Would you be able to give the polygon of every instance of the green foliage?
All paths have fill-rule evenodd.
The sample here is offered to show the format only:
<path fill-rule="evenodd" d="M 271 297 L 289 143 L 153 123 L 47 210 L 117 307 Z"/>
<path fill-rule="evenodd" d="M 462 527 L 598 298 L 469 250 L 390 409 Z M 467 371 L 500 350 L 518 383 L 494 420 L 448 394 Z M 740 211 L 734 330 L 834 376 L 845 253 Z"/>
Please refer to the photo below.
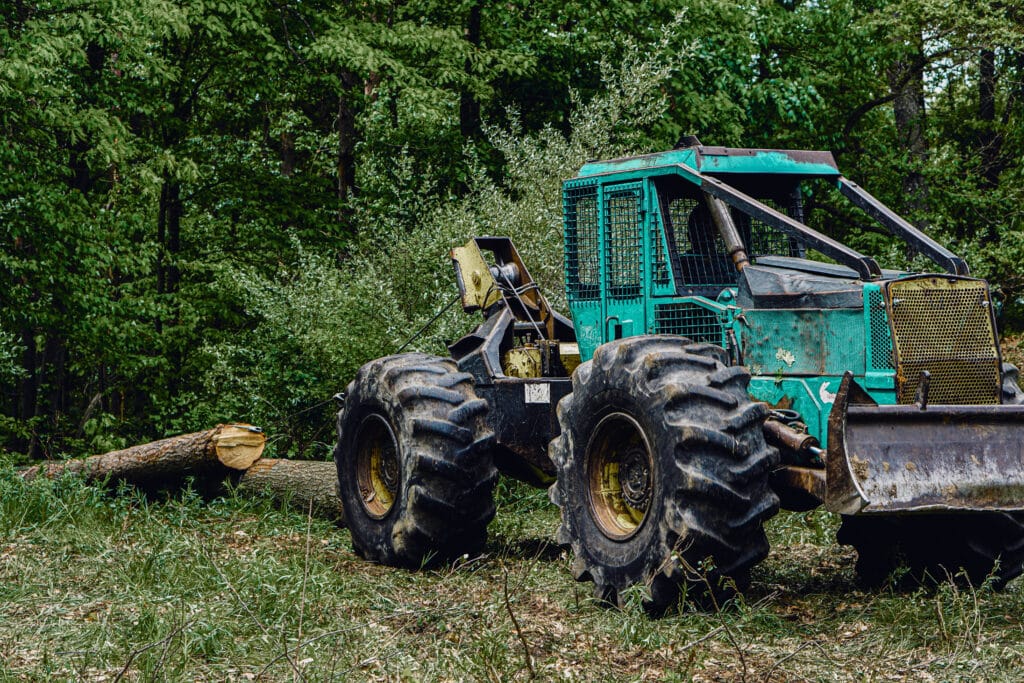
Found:
<path fill-rule="evenodd" d="M 451 305 L 457 295 L 447 250 L 478 234 L 508 234 L 520 246 L 539 279 L 557 302 L 561 297 L 560 181 L 591 156 L 627 153 L 636 148 L 645 127 L 656 121 L 664 105 L 659 88 L 678 62 L 665 40 L 655 49 L 627 46 L 626 58 L 618 68 L 605 68 L 605 93 L 579 106 L 572 118 L 572 133 L 567 137 L 550 127 L 532 136 L 519 129 L 487 128 L 490 142 L 504 157 L 505 177 L 499 184 L 470 158 L 469 192 L 460 197 L 439 196 L 433 192 L 440 182 L 415 178 L 424 172 L 408 157 L 387 167 L 387 203 L 374 198 L 356 203 L 356 216 L 363 229 L 342 263 L 312 246 L 294 241 L 295 263 L 269 275 L 258 268 L 221 270 L 218 289 L 236 296 L 247 317 L 257 322 L 252 330 L 228 340 L 206 345 L 201 355 L 207 393 L 192 404 L 187 420 L 193 423 L 229 419 L 233 410 L 277 434 L 277 451 L 326 457 L 332 442 L 329 397 L 344 388 L 359 366 L 371 359 L 405 349 L 445 354 L 445 344 L 466 333 L 476 322 Z M 414 334 L 430 322 L 429 327 L 413 341 Z M 371 158 L 371 169 L 385 165 Z"/>
<path fill-rule="evenodd" d="M 0 331 L 0 444 L 27 456 L 56 455 L 142 440 L 235 418 L 265 423 L 286 453 L 324 453 L 332 437 L 328 399 L 366 358 L 395 351 L 455 296 L 446 251 L 474 234 L 510 234 L 556 307 L 562 304 L 558 184 L 587 158 L 667 148 L 683 133 L 697 134 L 707 144 L 831 149 L 847 175 L 967 257 L 973 271 L 1000 285 L 1010 325 L 1024 320 L 1024 279 L 1020 277 L 1024 87 L 1024 18 L 1014 5 L 989 1 L 957 5 L 937 0 L 711 1 L 442 3 L 435 1 L 345 3 L 245 0 L 232 3 L 103 0 L 74 5 L 28 0 L 0 8 Z M 823 191 L 808 202 L 813 224 L 896 267 L 919 263 Z M 452 308 L 409 347 L 440 353 L 473 322 Z"/>

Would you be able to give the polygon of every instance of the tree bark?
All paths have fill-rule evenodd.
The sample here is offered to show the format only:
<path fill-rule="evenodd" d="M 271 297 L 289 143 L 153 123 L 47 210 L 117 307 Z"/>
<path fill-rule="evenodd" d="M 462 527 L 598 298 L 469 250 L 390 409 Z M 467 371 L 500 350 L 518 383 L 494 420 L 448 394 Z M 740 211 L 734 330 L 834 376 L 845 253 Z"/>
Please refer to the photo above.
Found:
<path fill-rule="evenodd" d="M 980 122 L 979 144 L 983 179 L 988 188 L 998 187 L 1000 170 L 999 163 L 1000 149 L 999 138 L 995 123 L 996 119 L 996 62 L 995 51 L 991 49 L 982 49 L 979 54 L 978 107 L 978 115 Z"/>
<path fill-rule="evenodd" d="M 260 459 L 265 445 L 265 434 L 247 425 L 221 425 L 211 430 L 179 436 L 90 457 L 32 466 L 21 470 L 21 477 L 30 481 L 39 477 L 55 478 L 67 473 L 81 476 L 91 482 L 126 482 L 144 490 L 162 489 L 179 484 L 188 476 L 195 476 L 196 489 L 211 495 L 223 495 L 226 481 L 234 481 L 238 493 L 250 498 L 266 495 L 297 510 L 344 525 L 344 513 L 337 489 L 337 469 L 334 462 L 273 459 Z"/>
<path fill-rule="evenodd" d="M 925 109 L 923 59 L 923 43 L 918 35 L 914 48 L 908 57 L 892 65 L 888 74 L 891 89 L 894 96 L 893 107 L 898 148 L 903 151 L 909 166 L 902 180 L 902 186 L 905 205 L 916 213 L 928 210 L 928 187 L 922 171 L 927 161 L 928 149 L 925 134 Z"/>
<path fill-rule="evenodd" d="M 331 520 L 344 525 L 344 512 L 337 490 L 337 468 L 334 462 L 273 459 L 261 459 L 248 468 L 242 475 L 237 485 L 237 490 L 248 498 L 267 493 L 275 500 L 288 502 L 290 506 L 304 513 L 311 512 L 313 516 Z"/>
<path fill-rule="evenodd" d="M 29 481 L 41 476 L 53 479 L 65 473 L 80 475 L 90 481 L 114 480 L 127 482 L 142 488 L 160 487 L 188 475 L 202 475 L 216 470 L 223 475 L 232 470 L 245 470 L 258 460 L 265 446 L 265 434 L 248 425 L 220 425 L 214 429 L 170 438 L 86 458 L 33 466 L 22 471 L 22 476 Z"/>
<path fill-rule="evenodd" d="M 356 110 L 354 89 L 362 84 L 356 74 L 346 70 L 341 73 L 340 78 L 342 90 L 338 95 L 335 124 L 338 135 L 336 166 L 336 198 L 338 202 L 338 222 L 346 225 L 350 216 L 348 205 L 350 195 L 356 194 L 357 190 L 355 181 L 356 173 L 355 151 L 357 143 Z"/>
<path fill-rule="evenodd" d="M 464 72 L 467 78 L 467 83 L 463 85 L 460 94 L 460 129 L 462 137 L 469 140 L 474 140 L 481 137 L 481 116 L 480 105 L 475 98 L 468 82 L 474 75 L 474 66 L 471 58 L 467 57 L 464 64 Z M 469 9 L 464 30 L 464 38 L 474 51 L 479 48 L 481 41 L 481 2 L 473 2 Z"/>

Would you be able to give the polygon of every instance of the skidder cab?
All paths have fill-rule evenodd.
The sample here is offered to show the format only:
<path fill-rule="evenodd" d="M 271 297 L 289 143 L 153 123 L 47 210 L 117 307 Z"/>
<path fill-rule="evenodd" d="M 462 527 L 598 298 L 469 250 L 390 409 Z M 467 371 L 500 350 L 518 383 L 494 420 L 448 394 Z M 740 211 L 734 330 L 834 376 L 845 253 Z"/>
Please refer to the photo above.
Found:
<path fill-rule="evenodd" d="M 1014 367 L 1002 364 L 988 284 L 970 277 L 967 264 L 840 174 L 829 152 L 711 148 L 698 144 L 657 154 L 588 163 L 563 188 L 565 282 L 572 322 L 551 309 L 508 238 L 478 237 L 452 252 L 464 309 L 483 312 L 484 323 L 450 347 L 451 360 L 410 353 L 374 361 L 361 370 L 339 419 L 338 460 L 343 499 L 357 550 L 377 561 L 411 565 L 481 548 L 493 509 L 490 499 L 497 471 L 546 487 L 563 515 L 557 541 L 572 547 L 574 577 L 593 582 L 599 598 L 620 603 L 627 588 L 643 584 L 654 612 L 674 604 L 681 592 L 716 597 L 742 586 L 769 548 L 762 526 L 780 507 L 804 511 L 820 505 L 844 516 L 838 539 L 859 550 L 858 571 L 869 582 L 881 581 L 902 560 L 917 575 L 964 571 L 977 582 L 994 570 L 997 586 L 1019 574 L 1024 563 L 1024 439 L 1024 409 Z M 834 206 L 847 201 L 860 214 L 935 263 L 936 273 L 891 271 L 836 239 Z"/>

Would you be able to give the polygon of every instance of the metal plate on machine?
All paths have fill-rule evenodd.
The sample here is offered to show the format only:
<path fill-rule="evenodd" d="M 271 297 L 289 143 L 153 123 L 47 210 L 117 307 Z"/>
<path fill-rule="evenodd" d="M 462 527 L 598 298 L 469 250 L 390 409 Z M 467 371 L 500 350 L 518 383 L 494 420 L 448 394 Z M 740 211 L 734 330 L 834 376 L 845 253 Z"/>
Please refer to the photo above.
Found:
<path fill-rule="evenodd" d="M 847 372 L 830 415 L 827 463 L 827 509 L 844 514 L 910 512 L 945 510 L 988 510 L 1019 511 L 1024 509 L 1024 405 L 936 405 L 922 409 L 916 405 L 875 405 Z"/>
<path fill-rule="evenodd" d="M 534 403 L 550 403 L 550 384 L 546 383 L 530 383 L 524 384 L 525 403 L 529 404 Z"/>

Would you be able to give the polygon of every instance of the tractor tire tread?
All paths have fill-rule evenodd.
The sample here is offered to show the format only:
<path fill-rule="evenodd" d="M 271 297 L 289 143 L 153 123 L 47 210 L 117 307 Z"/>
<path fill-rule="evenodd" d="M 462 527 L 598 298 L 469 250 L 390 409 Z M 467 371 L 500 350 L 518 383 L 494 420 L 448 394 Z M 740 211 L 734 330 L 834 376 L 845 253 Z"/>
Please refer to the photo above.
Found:
<path fill-rule="evenodd" d="M 769 550 L 763 523 L 778 511 L 778 499 L 768 485 L 768 474 L 778 461 L 778 452 L 765 443 L 759 420 L 767 413 L 763 407 L 753 408 L 745 389 L 750 375 L 724 367 L 725 352 L 708 344 L 681 344 L 679 337 L 657 335 L 616 340 L 598 348 L 592 360 L 580 366 L 573 375 L 573 391 L 557 406 L 561 433 L 550 445 L 549 453 L 559 472 L 549 498 L 562 509 L 557 541 L 572 548 L 574 578 L 594 582 L 597 597 L 620 605 L 629 586 L 645 583 L 651 591 L 644 607 L 653 614 L 662 613 L 677 601 L 683 587 L 691 598 L 705 593 L 707 586 L 742 585 L 749 577 L 749 569 L 765 558 Z M 621 542 L 605 541 L 588 511 L 586 485 L 581 474 L 586 456 L 585 444 L 609 394 L 635 419 L 643 418 L 652 430 L 652 457 L 663 481 L 653 488 L 656 497 L 634 537 Z M 698 578 L 676 569 L 675 562 L 697 566 L 710 556 L 709 572 Z M 675 385 L 680 391 L 663 389 Z"/>
<path fill-rule="evenodd" d="M 339 473 L 339 492 L 356 555 L 377 563 L 414 568 L 431 566 L 480 549 L 486 538 L 486 527 L 494 516 L 493 494 L 498 475 L 490 452 L 494 437 L 486 422 L 487 404 L 475 394 L 471 376 L 461 371 L 451 359 L 415 353 L 388 356 L 365 364 L 348 387 L 345 405 L 338 415 L 338 440 L 334 454 Z M 360 422 L 371 413 L 383 418 L 395 433 L 401 477 L 392 507 L 379 519 L 368 514 L 356 481 L 356 442 Z"/>

